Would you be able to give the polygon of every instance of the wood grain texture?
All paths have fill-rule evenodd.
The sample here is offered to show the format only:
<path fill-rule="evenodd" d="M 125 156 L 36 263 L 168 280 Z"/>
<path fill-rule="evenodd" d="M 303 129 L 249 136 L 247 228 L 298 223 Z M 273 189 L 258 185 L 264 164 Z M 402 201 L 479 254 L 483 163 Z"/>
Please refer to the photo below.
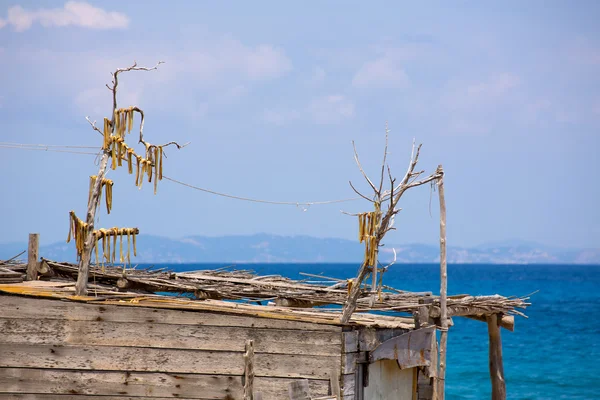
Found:
<path fill-rule="evenodd" d="M 318 331 L 341 332 L 341 327 L 336 326 L 277 319 L 262 318 L 192 310 L 187 311 L 155 308 L 149 307 L 130 307 L 101 304 L 91 304 L 67 301 L 41 299 L 18 296 L 10 296 L 0 295 L 0 307 L 3 311 L 2 317 L 19 319 L 64 319 L 71 320 L 146 323 L 188 325 L 222 326 L 229 327 L 248 327 L 278 329 L 299 329 L 309 331 Z"/>
<path fill-rule="evenodd" d="M 29 234 L 28 253 L 28 260 L 26 278 L 29 281 L 33 281 L 37 279 L 37 269 L 39 246 L 39 234 L 35 233 Z"/>
<path fill-rule="evenodd" d="M 4 398 L 10 394 L 19 394 L 36 393 L 40 395 L 53 395 L 117 396 L 159 398 L 180 398 L 225 399 L 228 395 L 232 399 L 241 399 L 243 391 L 241 376 L 229 375 L 210 375 L 132 372 L 84 371 L 19 368 L 0 368 L 0 398 Z M 259 378 L 254 379 L 254 390 L 261 393 L 264 400 L 279 400 L 287 397 L 289 384 L 294 380 L 283 378 Z M 309 384 L 311 392 L 319 396 L 327 395 L 330 383 L 326 380 L 311 380 Z"/>
<path fill-rule="evenodd" d="M 500 331 L 497 314 L 487 316 L 489 343 L 489 366 L 492 388 L 492 400 L 506 400 L 506 385 L 504 376 L 502 352 L 502 344 Z"/>
<path fill-rule="evenodd" d="M 0 343 L 24 343 L 33 344 L 144 347 L 199 350 L 244 351 L 245 340 L 254 340 L 254 351 L 258 353 L 318 355 L 333 356 L 341 355 L 341 338 L 339 333 L 323 331 L 308 331 L 285 329 L 268 329 L 264 328 L 191 325 L 178 325 L 155 323 L 146 323 L 64 320 L 38 319 L 12 319 L 0 317 Z"/>
<path fill-rule="evenodd" d="M 12 344 L 0 343 L 0 367 L 17 367 L 125 371 L 215 374 L 227 374 L 242 375 L 244 370 L 243 353 L 223 351 L 199 351 L 168 349 L 118 347 L 36 345 L 26 344 Z M 330 370 L 339 366 L 340 357 L 272 354 L 255 354 L 255 376 L 268 377 L 310 378 L 328 380 Z"/>

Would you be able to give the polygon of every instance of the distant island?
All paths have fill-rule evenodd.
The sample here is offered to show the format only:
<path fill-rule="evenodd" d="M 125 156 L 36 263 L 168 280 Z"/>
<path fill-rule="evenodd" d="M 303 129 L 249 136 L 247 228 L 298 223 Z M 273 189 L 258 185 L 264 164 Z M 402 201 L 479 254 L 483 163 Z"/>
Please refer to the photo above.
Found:
<path fill-rule="evenodd" d="M 150 235 L 139 235 L 137 242 L 138 256 L 131 262 L 140 263 L 195 263 L 214 262 L 237 263 L 360 263 L 364 251 L 363 246 L 356 241 L 330 238 L 325 239 L 306 236 L 282 236 L 265 234 L 213 237 L 199 236 L 191 236 L 179 239 L 174 239 Z M 522 241 L 507 241 L 468 248 L 448 246 L 448 262 L 455 263 L 518 264 L 600 264 L 600 249 L 564 249 L 554 248 L 535 243 Z M 413 244 L 389 245 L 382 248 L 381 260 L 385 262 L 393 258 L 392 247 L 396 250 L 398 263 L 434 263 L 439 261 L 439 248 L 435 245 Z M 40 247 L 40 255 L 45 258 L 62 261 L 75 261 L 75 251 L 73 243 L 59 242 Z M 7 259 L 27 249 L 27 243 L 14 243 L 0 244 L 0 259 Z"/>

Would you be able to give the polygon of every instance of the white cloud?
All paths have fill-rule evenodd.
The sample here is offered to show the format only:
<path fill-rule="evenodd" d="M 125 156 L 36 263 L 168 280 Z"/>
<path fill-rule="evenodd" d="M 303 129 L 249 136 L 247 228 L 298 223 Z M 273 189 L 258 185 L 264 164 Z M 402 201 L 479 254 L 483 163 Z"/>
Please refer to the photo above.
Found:
<path fill-rule="evenodd" d="M 27 10 L 17 5 L 8 9 L 7 20 L 0 20 L 0 28 L 8 24 L 12 25 L 13 29 L 18 32 L 26 31 L 36 22 L 45 27 L 58 27 L 75 26 L 93 29 L 113 29 L 126 28 L 129 23 L 129 18 L 124 14 L 117 12 L 109 12 L 84 2 L 70 1 L 65 3 L 63 8 Z"/>
<path fill-rule="evenodd" d="M 346 120 L 351 119 L 354 115 L 354 104 L 344 96 L 340 95 L 330 95 L 314 99 L 308 107 L 308 110 L 314 121 L 319 124 L 333 124 L 340 123 Z"/>
<path fill-rule="evenodd" d="M 410 81 L 406 73 L 396 60 L 389 56 L 385 56 L 375 60 L 364 64 L 355 75 L 352 82 L 353 86 L 360 88 L 403 88 L 408 86 Z"/>
<path fill-rule="evenodd" d="M 7 25 L 7 21 L 1 18 L 0 19 L 0 29 L 1 29 L 5 26 Z"/>

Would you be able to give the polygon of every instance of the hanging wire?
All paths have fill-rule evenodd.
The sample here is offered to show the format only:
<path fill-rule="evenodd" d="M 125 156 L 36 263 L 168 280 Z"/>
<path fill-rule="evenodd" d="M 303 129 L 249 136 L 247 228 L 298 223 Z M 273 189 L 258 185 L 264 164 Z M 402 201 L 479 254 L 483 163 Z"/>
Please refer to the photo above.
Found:
<path fill-rule="evenodd" d="M 164 175 L 163 178 L 177 184 L 196 190 L 210 194 L 242 201 L 276 205 L 283 205 L 296 206 L 306 212 L 311 205 L 322 205 L 339 203 L 360 200 L 360 197 L 324 201 L 302 202 L 295 202 L 275 201 L 251 198 L 247 197 L 237 196 L 208 189 L 189 184 Z M 0 148 L 12 148 L 26 150 L 33 150 L 66 153 L 92 155 L 99 156 L 102 152 L 88 152 L 68 150 L 61 150 L 58 148 L 93 148 L 97 149 L 97 147 L 85 146 L 72 146 L 50 145 L 37 145 L 0 142 Z"/>

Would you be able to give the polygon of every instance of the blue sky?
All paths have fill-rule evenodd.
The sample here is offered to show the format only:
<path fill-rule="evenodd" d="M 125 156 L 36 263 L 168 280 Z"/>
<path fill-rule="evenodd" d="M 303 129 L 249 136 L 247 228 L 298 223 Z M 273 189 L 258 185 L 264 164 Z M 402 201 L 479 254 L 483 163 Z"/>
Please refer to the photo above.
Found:
<path fill-rule="evenodd" d="M 164 174 L 190 184 L 247 197 L 288 201 L 317 201 L 353 197 L 348 179 L 366 189 L 353 160 L 351 140 L 355 140 L 367 171 L 375 176 L 380 164 L 386 120 L 391 128 L 389 164 L 399 178 L 405 172 L 413 137 L 423 145 L 420 167 L 428 172 L 445 165 L 449 244 L 467 246 L 516 238 L 564 247 L 597 247 L 600 242 L 600 214 L 598 202 L 600 103 L 600 2 L 590 1 L 433 2 L 423 6 L 400 2 L 155 2 L 0 2 L 0 141 L 37 144 L 101 146 L 101 137 L 91 130 L 84 116 L 99 121 L 110 112 L 109 72 L 137 61 L 141 66 L 166 61 L 157 71 L 125 74 L 121 80 L 120 105 L 139 105 L 148 115 L 144 132 L 150 142 L 192 142 L 185 150 L 169 150 Z M 357 222 L 339 211 L 369 211 L 369 204 L 360 201 L 302 209 L 242 202 L 212 196 L 163 180 L 155 197 L 149 184 L 139 191 L 124 168 L 109 173 L 115 183 L 113 212 L 107 216 L 101 208 L 98 227 L 135 226 L 145 233 L 167 236 L 267 233 L 355 239 Z M 69 210 L 84 216 L 89 175 L 97 173 L 94 156 L 0 148 L 1 220 L 0 242 L 24 241 L 28 232 L 40 232 L 42 244 L 66 239 Z M 390 243 L 436 243 L 438 234 L 436 197 L 429 212 L 430 190 L 424 187 L 407 192 Z"/>

